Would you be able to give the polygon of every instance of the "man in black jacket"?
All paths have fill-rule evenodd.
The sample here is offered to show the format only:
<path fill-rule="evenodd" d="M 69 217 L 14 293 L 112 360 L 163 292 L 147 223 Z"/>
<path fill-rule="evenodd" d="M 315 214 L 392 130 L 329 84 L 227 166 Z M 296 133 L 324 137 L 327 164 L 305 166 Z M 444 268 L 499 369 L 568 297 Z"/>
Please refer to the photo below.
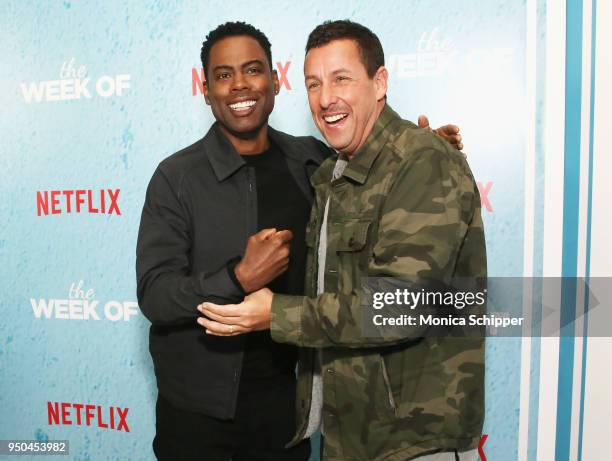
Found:
<path fill-rule="evenodd" d="M 205 301 L 223 304 L 240 302 L 246 294 L 267 286 L 277 293 L 302 294 L 305 262 L 304 234 L 313 196 L 308 179 L 321 162 L 334 152 L 313 137 L 294 137 L 272 129 L 267 124 L 280 83 L 272 65 L 270 43 L 262 32 L 244 23 L 226 23 L 211 32 L 203 44 L 201 56 L 206 78 L 203 95 L 217 120 L 203 139 L 160 162 L 148 186 L 139 232 L 137 250 L 137 287 L 139 304 L 145 316 L 151 321 L 150 343 L 159 393 L 156 408 L 156 435 L 152 446 L 158 459 L 250 460 L 308 460 L 310 449 L 307 440 L 287 451 L 284 447 L 295 431 L 294 411 L 296 350 L 292 347 L 273 342 L 264 324 L 252 333 L 227 338 L 205 335 L 197 323 L 197 305 Z M 457 144 L 461 143 L 455 127 L 447 126 L 442 133 Z"/>

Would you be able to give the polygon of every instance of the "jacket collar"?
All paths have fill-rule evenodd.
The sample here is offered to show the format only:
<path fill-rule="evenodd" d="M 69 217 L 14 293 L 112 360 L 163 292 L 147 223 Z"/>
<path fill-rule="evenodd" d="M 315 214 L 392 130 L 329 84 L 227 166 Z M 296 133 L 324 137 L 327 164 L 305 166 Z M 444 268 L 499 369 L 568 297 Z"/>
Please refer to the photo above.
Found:
<path fill-rule="evenodd" d="M 268 135 L 272 142 L 276 144 L 284 155 L 303 164 L 310 162 L 316 163 L 317 165 L 321 163 L 321 153 L 305 147 L 303 143 L 296 143 L 296 138 L 280 131 L 276 130 L 270 126 L 268 126 Z"/>
<path fill-rule="evenodd" d="M 203 140 L 203 144 L 210 162 L 213 170 L 218 180 L 222 181 L 226 179 L 239 169 L 246 163 L 236 151 L 233 146 L 221 131 L 218 122 L 215 122 L 208 131 Z"/>
<path fill-rule="evenodd" d="M 363 146 L 353 155 L 344 171 L 343 176 L 351 179 L 361 184 L 365 183 L 369 172 L 375 160 L 388 139 L 388 132 L 387 128 L 393 122 L 401 119 L 397 113 L 386 103 L 382 111 L 374 125 Z"/>
<path fill-rule="evenodd" d="M 223 181 L 229 177 L 246 164 L 241 155 L 237 153 L 233 146 L 226 137 L 221 130 L 218 122 L 215 122 L 203 139 L 204 146 L 214 172 L 219 181 Z M 271 141 L 275 143 L 283 154 L 292 159 L 304 164 L 311 161 L 317 164 L 320 163 L 320 159 L 315 152 L 308 149 L 297 149 L 296 144 L 290 136 L 274 129 L 268 125 L 268 135 Z"/>

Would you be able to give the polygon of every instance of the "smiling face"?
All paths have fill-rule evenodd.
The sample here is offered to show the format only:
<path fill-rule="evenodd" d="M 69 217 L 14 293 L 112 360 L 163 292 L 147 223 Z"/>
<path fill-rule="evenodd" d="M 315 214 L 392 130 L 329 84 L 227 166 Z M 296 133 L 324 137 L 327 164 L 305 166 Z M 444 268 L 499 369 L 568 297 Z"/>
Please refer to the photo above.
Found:
<path fill-rule="evenodd" d="M 204 95 L 206 103 L 210 105 L 214 116 L 228 136 L 234 136 L 241 139 L 255 138 L 267 124 L 268 118 L 273 109 L 275 96 L 279 89 L 279 82 L 276 72 L 272 72 L 265 52 L 256 40 L 249 36 L 230 36 L 219 41 L 212 46 L 206 71 L 207 80 L 204 86 Z"/>
<path fill-rule="evenodd" d="M 361 58 L 357 42 L 350 39 L 339 39 L 308 51 L 304 66 L 305 80 L 310 108 L 314 122 L 327 141 L 334 149 L 351 156 L 363 145 L 385 104 L 384 97 L 387 90 L 387 71 L 382 65 L 370 79 Z"/>

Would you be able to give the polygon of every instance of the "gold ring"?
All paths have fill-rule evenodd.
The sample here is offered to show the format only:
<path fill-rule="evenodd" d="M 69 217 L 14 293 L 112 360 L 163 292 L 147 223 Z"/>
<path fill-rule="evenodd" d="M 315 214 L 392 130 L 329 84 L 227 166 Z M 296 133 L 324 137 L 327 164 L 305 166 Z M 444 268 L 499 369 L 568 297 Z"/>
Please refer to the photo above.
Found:
<path fill-rule="evenodd" d="M 232 334 L 234 330 L 234 326 L 233 325 L 229 325 L 230 334 Z"/>

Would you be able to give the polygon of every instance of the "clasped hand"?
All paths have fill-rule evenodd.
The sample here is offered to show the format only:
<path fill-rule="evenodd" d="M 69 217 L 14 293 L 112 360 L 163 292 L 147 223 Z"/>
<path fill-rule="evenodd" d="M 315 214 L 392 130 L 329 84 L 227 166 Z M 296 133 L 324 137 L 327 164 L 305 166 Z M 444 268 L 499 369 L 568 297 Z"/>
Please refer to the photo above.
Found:
<path fill-rule="evenodd" d="M 219 305 L 207 302 L 201 304 L 197 306 L 198 310 L 205 316 L 197 319 L 198 323 L 206 329 L 206 333 L 217 336 L 233 336 L 249 332 L 269 329 L 271 309 L 273 294 L 268 288 L 263 288 L 245 297 L 244 302 L 237 304 Z"/>
<path fill-rule="evenodd" d="M 232 336 L 249 332 L 268 329 L 270 324 L 271 304 L 273 293 L 264 287 L 288 269 L 290 251 L 289 244 L 293 236 L 290 230 L 264 229 L 248 239 L 244 255 L 241 260 L 236 266 L 235 271 L 236 278 L 247 295 L 241 303 L 237 304 L 219 305 L 207 302 L 201 304 L 196 307 L 204 316 L 197 319 L 199 324 L 203 326 L 208 334 L 220 336 Z"/>

